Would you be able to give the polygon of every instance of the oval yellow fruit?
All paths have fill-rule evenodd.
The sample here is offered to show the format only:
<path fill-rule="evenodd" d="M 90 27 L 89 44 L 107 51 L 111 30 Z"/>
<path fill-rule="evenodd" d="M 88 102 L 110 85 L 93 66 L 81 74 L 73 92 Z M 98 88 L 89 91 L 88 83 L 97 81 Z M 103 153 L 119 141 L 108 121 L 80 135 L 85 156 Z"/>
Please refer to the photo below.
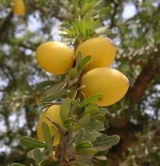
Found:
<path fill-rule="evenodd" d="M 85 68 L 86 71 L 96 68 L 101 67 L 109 67 L 111 65 L 115 58 L 116 54 L 116 49 L 115 45 L 111 42 L 111 40 L 105 37 L 95 37 L 97 38 L 92 38 L 84 42 L 80 45 L 79 46 L 76 51 L 76 57 L 79 51 L 83 54 L 83 58 L 84 57 L 88 55 L 92 56 L 91 57 L 91 61 L 90 62 Z"/>
<path fill-rule="evenodd" d="M 22 16 L 25 12 L 25 5 L 23 1 L 24 0 L 14 0 L 13 3 L 14 1 L 12 9 L 13 13 L 18 14 L 16 15 Z"/>
<path fill-rule="evenodd" d="M 65 44 L 61 42 L 55 41 L 52 41 L 41 44 L 37 49 L 36 52 L 36 59 L 40 67 L 46 71 L 57 75 L 64 74 L 67 72 L 67 68 L 72 68 L 74 61 L 73 56 L 74 58 L 74 53 L 72 49 L 68 46 Z"/>
<path fill-rule="evenodd" d="M 101 106 L 108 106 L 113 104 L 117 102 L 122 98 L 123 98 L 127 91 L 129 87 L 129 82 L 127 77 L 119 71 L 115 69 L 106 67 L 102 67 L 100 68 L 96 68 L 89 71 L 84 75 L 82 77 L 81 82 L 81 86 L 84 85 L 86 85 L 87 86 L 80 90 L 84 95 L 85 98 L 87 98 L 96 93 L 102 93 L 102 97 L 98 100 L 94 102 Z"/>
<path fill-rule="evenodd" d="M 43 113 L 42 114 L 39 119 L 37 126 L 37 136 L 39 140 L 44 142 L 43 132 L 42 131 L 41 126 L 42 122 L 46 122 L 48 125 L 50 129 L 51 134 L 54 135 L 54 140 L 53 145 L 55 145 L 59 144 L 61 136 L 60 132 L 59 131 L 45 116 L 46 116 L 58 123 L 61 126 L 63 126 L 63 123 L 60 117 L 60 109 L 61 105 L 54 105 L 50 107 Z"/>

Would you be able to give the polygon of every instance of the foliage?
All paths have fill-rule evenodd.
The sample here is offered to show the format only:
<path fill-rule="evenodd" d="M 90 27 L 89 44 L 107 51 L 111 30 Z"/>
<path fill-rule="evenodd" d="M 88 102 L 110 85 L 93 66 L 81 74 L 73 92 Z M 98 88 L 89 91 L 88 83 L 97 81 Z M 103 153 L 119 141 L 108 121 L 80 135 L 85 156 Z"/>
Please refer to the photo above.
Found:
<path fill-rule="evenodd" d="M 104 33 L 109 37 L 113 38 L 118 47 L 118 51 L 114 66 L 119 70 L 129 77 L 131 86 L 125 98 L 116 104 L 107 108 L 109 113 L 105 114 L 103 108 L 98 111 L 105 115 L 106 121 L 105 127 L 109 128 L 104 132 L 108 135 L 119 135 L 121 139 L 119 144 L 111 149 L 108 154 L 101 152 L 101 159 L 105 159 L 105 154 L 108 158 L 106 162 L 104 160 L 104 165 L 158 165 L 160 156 L 159 133 L 160 135 L 159 122 L 159 62 L 159 31 L 160 5 L 158 1 L 151 0 L 149 1 L 118 1 L 107 1 L 103 0 L 94 10 L 90 10 L 96 1 L 87 0 L 89 8 L 83 6 L 83 10 L 75 6 L 77 1 L 59 1 L 53 0 L 25 1 L 26 9 L 26 14 L 22 17 L 18 17 L 11 12 L 10 1 L 1 1 L 0 8 L 0 31 L 0 76 L 2 81 L 0 83 L 0 119 L 1 123 L 0 136 L 2 151 L 0 157 L 1 165 L 7 165 L 15 162 L 19 162 L 26 165 L 33 161 L 26 158 L 26 152 L 29 150 L 19 145 L 18 140 L 21 136 L 27 135 L 36 138 L 35 133 L 35 125 L 41 112 L 37 107 L 37 103 L 42 97 L 42 88 L 44 84 L 38 84 L 45 80 L 46 86 L 51 84 L 54 86 L 45 88 L 46 95 L 52 98 L 45 98 L 45 102 L 49 102 L 53 100 L 53 93 L 62 96 L 56 90 L 64 87 L 65 83 L 57 88 L 55 84 L 63 79 L 68 79 L 70 85 L 74 85 L 76 81 L 76 74 L 75 70 L 69 71 L 69 77 L 65 78 L 55 78 L 50 83 L 52 76 L 47 74 L 38 67 L 35 61 L 35 50 L 41 43 L 58 38 L 57 34 L 52 31 L 60 19 L 63 28 L 58 33 L 64 36 L 64 42 L 77 45 L 88 38 Z M 135 14 L 126 19 L 123 14 L 125 5 L 131 6 L 135 8 Z M 73 22 L 70 18 L 77 14 L 81 11 L 82 18 Z M 39 159 L 39 152 L 37 149 L 31 152 L 38 163 Z M 90 142 L 96 144 L 94 140 L 97 133 L 89 133 Z M 36 21 L 41 24 L 36 23 L 38 28 L 28 28 Z M 107 28 L 103 25 L 106 25 L 115 32 L 118 32 L 118 37 Z M 79 101 L 76 100 L 73 105 L 75 111 Z M 85 115 L 91 114 L 87 105 Z M 79 145 L 79 149 L 83 144 L 92 145 L 84 141 Z M 38 105 L 44 107 L 44 98 Z M 79 130 L 82 134 L 87 132 L 84 126 L 84 130 Z M 69 150 L 74 150 L 74 143 Z M 80 72 L 81 68 L 74 67 Z M 78 5 L 82 6 L 83 0 Z M 84 157 L 79 159 L 84 162 Z M 52 88 L 52 94 L 49 93 Z M 46 163 L 43 160 L 42 164 Z M 103 17 L 97 17 L 98 15 Z"/>

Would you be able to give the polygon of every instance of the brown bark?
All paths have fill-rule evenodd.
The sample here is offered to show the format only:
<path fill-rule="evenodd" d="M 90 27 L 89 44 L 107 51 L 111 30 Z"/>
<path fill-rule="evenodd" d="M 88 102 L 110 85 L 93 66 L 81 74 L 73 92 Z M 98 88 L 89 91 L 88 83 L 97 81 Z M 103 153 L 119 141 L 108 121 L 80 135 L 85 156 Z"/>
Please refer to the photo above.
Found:
<path fill-rule="evenodd" d="M 141 97 L 144 93 L 147 88 L 148 84 L 155 78 L 155 76 L 158 72 L 160 68 L 160 66 L 148 65 L 147 65 L 143 67 L 142 71 L 135 82 L 133 87 L 130 88 L 128 92 L 127 96 L 131 102 L 133 104 L 137 103 L 139 101 Z"/>

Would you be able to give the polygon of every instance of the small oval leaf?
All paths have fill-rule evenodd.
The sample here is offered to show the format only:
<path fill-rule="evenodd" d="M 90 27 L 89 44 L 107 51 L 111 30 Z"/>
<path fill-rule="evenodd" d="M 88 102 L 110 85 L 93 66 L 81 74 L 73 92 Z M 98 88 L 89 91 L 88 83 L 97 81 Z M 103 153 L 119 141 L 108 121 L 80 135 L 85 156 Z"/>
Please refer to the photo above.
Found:
<path fill-rule="evenodd" d="M 57 92 L 46 97 L 41 100 L 40 99 L 39 106 L 41 107 L 45 105 L 47 101 L 48 102 L 51 102 L 58 98 L 62 95 L 62 91 L 58 92 Z"/>
<path fill-rule="evenodd" d="M 78 73 L 81 73 L 84 67 L 90 62 L 91 58 L 91 56 L 89 55 L 87 56 L 85 56 L 80 63 L 78 69 Z"/>
<path fill-rule="evenodd" d="M 94 143 L 93 141 L 93 146 L 99 151 L 103 151 L 107 150 L 111 147 L 117 144 L 118 144 L 119 140 L 120 142 L 120 137 L 116 135 L 108 136 L 104 134 L 102 134 L 102 136 L 97 138 L 97 139 Z"/>
<path fill-rule="evenodd" d="M 75 151 L 75 144 L 73 142 L 70 147 L 69 152 L 72 153 Z"/>
<path fill-rule="evenodd" d="M 68 117 L 71 107 L 71 103 L 70 98 L 65 98 L 67 99 L 64 99 L 61 105 L 60 110 L 60 116 L 63 122 L 64 121 L 68 118 Z"/>
<path fill-rule="evenodd" d="M 63 89 L 64 89 L 67 83 L 66 84 L 66 80 L 65 80 L 61 82 L 59 82 L 56 84 L 47 89 L 44 93 L 46 96 L 51 95 L 51 94 L 59 92 Z"/>
<path fill-rule="evenodd" d="M 108 112 L 109 113 L 107 109 L 105 108 L 100 108 L 99 111 L 99 113 L 105 116 Z"/>
<path fill-rule="evenodd" d="M 76 149 L 80 149 L 91 148 L 93 147 L 92 143 L 88 141 L 84 141 L 82 142 L 76 146 Z"/>
<path fill-rule="evenodd" d="M 71 117 L 76 114 L 78 107 L 79 109 L 80 98 L 79 98 L 75 100 L 72 107 L 70 114 Z"/>
<path fill-rule="evenodd" d="M 81 155 L 94 155 L 98 152 L 93 148 L 87 148 L 83 149 L 79 149 L 75 151 Z"/>
<path fill-rule="evenodd" d="M 85 115 L 74 125 L 70 128 L 73 132 L 74 131 L 78 130 L 82 128 L 88 123 L 90 119 L 90 115 L 88 114 Z"/>
<path fill-rule="evenodd" d="M 21 140 L 19 140 L 22 145 L 33 148 L 45 148 L 46 146 L 46 144 L 45 143 L 33 138 L 26 136 L 24 136 L 19 139 Z"/>
<path fill-rule="evenodd" d="M 68 128 L 72 126 L 74 122 L 74 118 L 69 118 L 64 121 L 63 122 L 64 126 L 67 128 Z"/>
<path fill-rule="evenodd" d="M 85 130 L 88 131 L 101 131 L 105 130 L 104 125 L 103 123 L 98 120 L 94 119 L 90 119 L 90 120 L 86 126 L 85 125 Z"/>
<path fill-rule="evenodd" d="M 96 159 L 101 160 L 107 160 L 107 157 L 105 156 L 95 156 Z"/>
<path fill-rule="evenodd" d="M 80 142 L 81 143 L 84 138 L 85 132 L 84 128 L 81 128 L 76 136 L 75 143 L 77 146 Z"/>
<path fill-rule="evenodd" d="M 85 134 L 84 141 L 89 140 L 87 141 L 94 142 L 96 140 L 99 135 L 97 131 L 92 131 L 94 132 L 89 132 Z"/>
<path fill-rule="evenodd" d="M 96 103 L 92 103 L 88 105 L 85 109 L 85 110 L 84 114 L 88 114 L 92 115 L 98 112 L 99 109 L 97 104 Z"/>
<path fill-rule="evenodd" d="M 81 64 L 82 58 L 82 54 L 79 50 L 76 60 L 75 68 L 78 69 L 80 62 Z"/>
<path fill-rule="evenodd" d="M 102 93 L 97 93 L 93 95 L 80 103 L 80 107 L 83 107 L 97 100 L 102 97 Z"/>
<path fill-rule="evenodd" d="M 41 126 L 42 128 L 43 135 L 47 148 L 51 154 L 52 151 L 52 138 L 49 127 L 48 126 L 46 122 L 42 122 Z"/>
<path fill-rule="evenodd" d="M 85 157 L 78 155 L 77 156 L 78 161 L 79 161 L 89 166 L 94 166 L 92 162 L 86 157 Z"/>
<path fill-rule="evenodd" d="M 104 122 L 106 120 L 105 116 L 104 116 L 100 114 L 97 114 L 93 116 L 92 115 L 91 119 L 96 119 L 100 121 L 100 122 Z"/>
<path fill-rule="evenodd" d="M 33 153 L 33 157 L 34 159 L 36 164 L 39 165 L 39 164 L 42 160 L 42 155 L 40 150 L 38 149 L 34 149 Z"/>

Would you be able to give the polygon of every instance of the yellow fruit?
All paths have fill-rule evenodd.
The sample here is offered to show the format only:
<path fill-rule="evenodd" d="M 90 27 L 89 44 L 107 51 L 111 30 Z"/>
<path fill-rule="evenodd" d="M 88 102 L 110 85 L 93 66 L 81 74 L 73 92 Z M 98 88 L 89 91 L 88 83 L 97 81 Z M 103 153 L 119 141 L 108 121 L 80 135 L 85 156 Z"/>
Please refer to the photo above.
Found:
<path fill-rule="evenodd" d="M 98 100 L 94 103 L 96 103 L 100 106 L 108 106 L 113 104 L 119 101 L 126 93 L 129 87 L 129 82 L 126 76 L 120 72 L 118 70 L 106 67 L 102 67 L 100 68 L 96 68 L 89 71 L 84 75 L 82 77 L 81 82 L 81 86 L 84 85 L 86 85 L 87 86 L 80 91 L 84 94 L 85 98 L 87 98 L 96 93 L 102 93 L 102 97 Z"/>
<path fill-rule="evenodd" d="M 76 53 L 76 57 L 78 53 L 79 50 L 83 55 L 83 57 L 84 57 L 88 55 L 92 56 L 91 57 L 91 61 L 90 62 L 85 68 L 86 71 L 96 68 L 101 67 L 109 67 L 111 65 L 115 58 L 116 54 L 116 48 L 114 44 L 112 43 L 110 39 L 103 37 L 97 37 L 88 40 L 84 42 L 77 48 Z"/>
<path fill-rule="evenodd" d="M 41 126 L 42 122 L 46 122 L 48 125 L 50 129 L 51 134 L 54 135 L 54 140 L 53 145 L 55 145 L 59 144 L 61 136 L 61 135 L 58 129 L 44 116 L 46 116 L 58 123 L 61 126 L 63 126 L 63 123 L 60 117 L 60 109 L 61 105 L 54 105 L 50 107 L 41 115 L 37 125 L 37 136 L 39 140 L 44 142 L 44 139 Z M 52 127 L 54 126 L 54 128 Z"/>
<path fill-rule="evenodd" d="M 37 49 L 36 52 L 36 58 L 38 63 L 40 67 L 46 71 L 57 75 L 61 74 L 65 74 L 67 72 L 67 68 L 71 68 L 73 65 L 74 60 L 73 59 L 74 53 L 72 49 L 68 46 L 65 44 L 61 42 L 55 41 L 51 41 L 40 45 Z"/>
<path fill-rule="evenodd" d="M 22 16 L 25 12 L 25 5 L 23 1 L 24 0 L 15 0 L 13 1 L 14 3 L 12 9 L 13 13 L 18 14 L 16 15 Z"/>

